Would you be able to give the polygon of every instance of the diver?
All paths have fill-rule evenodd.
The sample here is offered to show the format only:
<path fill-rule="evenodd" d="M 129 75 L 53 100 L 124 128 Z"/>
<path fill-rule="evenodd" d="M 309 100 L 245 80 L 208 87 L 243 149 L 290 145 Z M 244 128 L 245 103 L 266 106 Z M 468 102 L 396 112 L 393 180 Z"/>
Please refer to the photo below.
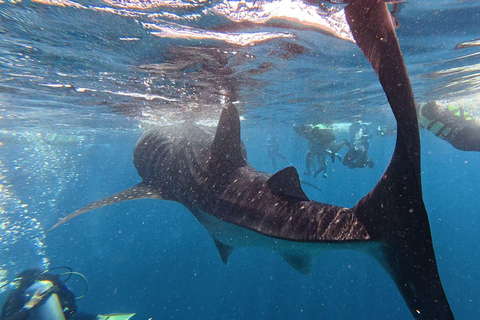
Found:
<path fill-rule="evenodd" d="M 305 157 L 306 167 L 305 175 L 310 175 L 312 167 L 314 168 L 314 175 L 315 179 L 323 170 L 323 177 L 327 178 L 328 176 L 326 172 L 327 168 L 327 155 L 330 155 L 333 164 L 336 156 L 341 162 L 342 158 L 338 153 L 342 146 L 347 144 L 348 142 L 344 140 L 338 143 L 335 142 L 335 135 L 333 129 L 322 124 L 313 125 L 311 124 L 305 124 L 294 128 L 297 134 L 307 139 L 309 143 L 309 148 Z M 318 166 L 317 170 L 313 167 L 312 160 L 317 159 Z"/>
<path fill-rule="evenodd" d="M 290 166 L 292 166 L 292 165 L 288 160 L 279 150 L 279 146 L 277 138 L 273 136 L 271 136 L 267 138 L 267 142 L 264 145 L 268 147 L 267 151 L 268 155 L 272 162 L 273 167 L 277 170 L 276 159 L 279 158 Z"/>
<path fill-rule="evenodd" d="M 472 115 L 466 112 L 462 106 L 444 105 L 437 101 L 428 101 L 430 102 L 417 104 L 418 118 L 420 126 L 426 129 L 434 134 L 438 137 L 448 142 L 454 147 L 460 150 L 467 151 L 480 151 L 480 122 Z"/>
<path fill-rule="evenodd" d="M 71 271 L 69 268 L 61 267 L 43 271 L 34 268 L 26 270 L 22 272 L 12 281 L 3 286 L 10 284 L 15 287 L 9 294 L 6 299 L 1 312 L 0 320 L 108 320 L 128 320 L 135 314 L 123 314 L 101 315 L 79 312 L 75 301 L 84 296 L 78 298 L 68 289 L 65 283 L 72 275 L 80 276 L 88 287 L 85 277 L 79 273 Z M 69 271 L 59 274 L 54 274 L 50 272 L 56 269 L 66 269 Z M 60 277 L 67 277 L 63 282 Z"/>
<path fill-rule="evenodd" d="M 343 165 L 347 166 L 351 169 L 356 168 L 363 168 L 367 166 L 370 168 L 374 168 L 374 163 L 368 155 L 369 145 L 369 140 L 372 136 L 371 130 L 367 124 L 358 121 L 350 124 L 349 132 L 350 138 L 352 142 L 348 143 L 349 149 L 346 154 L 342 162 Z"/>

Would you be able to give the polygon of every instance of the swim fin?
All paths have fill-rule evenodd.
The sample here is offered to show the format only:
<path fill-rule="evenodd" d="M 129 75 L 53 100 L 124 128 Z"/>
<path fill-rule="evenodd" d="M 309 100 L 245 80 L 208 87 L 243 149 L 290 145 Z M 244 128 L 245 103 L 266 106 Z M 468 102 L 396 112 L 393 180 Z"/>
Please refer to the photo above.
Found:
<path fill-rule="evenodd" d="M 127 320 L 134 316 L 136 314 L 134 313 L 128 313 L 124 314 L 116 313 L 115 314 L 97 315 L 97 320 Z"/>

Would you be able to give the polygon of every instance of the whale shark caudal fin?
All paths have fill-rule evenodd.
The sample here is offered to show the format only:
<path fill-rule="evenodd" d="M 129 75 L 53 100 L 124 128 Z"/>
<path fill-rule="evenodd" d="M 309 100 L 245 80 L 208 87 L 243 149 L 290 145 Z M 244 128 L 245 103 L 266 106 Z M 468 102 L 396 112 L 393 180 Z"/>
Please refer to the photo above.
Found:
<path fill-rule="evenodd" d="M 397 121 L 397 139 L 394 153 L 388 167 L 380 180 L 372 191 L 359 201 L 354 208 L 355 212 L 366 227 L 373 239 L 380 239 L 384 244 L 382 248 L 384 260 L 383 265 L 398 287 L 412 314 L 417 319 L 454 319 L 452 312 L 442 286 L 437 268 L 427 213 L 423 202 L 421 182 L 420 143 L 417 116 L 411 85 L 386 3 L 381 0 L 348 0 L 345 10 L 347 21 L 358 45 L 372 65 L 378 76 Z"/>
<path fill-rule="evenodd" d="M 99 200 L 89 204 L 79 209 L 58 221 L 50 230 L 51 230 L 86 212 L 99 208 L 121 202 L 140 199 L 158 199 L 169 200 L 163 197 L 162 198 L 162 193 L 157 189 L 146 184 L 142 182 L 141 183 L 122 191 L 105 198 Z"/>
<path fill-rule="evenodd" d="M 358 45 L 373 67 L 378 76 L 396 119 L 402 138 L 409 149 L 409 153 L 413 156 L 412 162 L 420 182 L 420 148 L 417 115 L 413 93 L 408 75 L 399 46 L 394 27 L 387 5 L 383 0 L 347 0 L 348 4 L 345 8 L 345 14 L 353 35 Z"/>

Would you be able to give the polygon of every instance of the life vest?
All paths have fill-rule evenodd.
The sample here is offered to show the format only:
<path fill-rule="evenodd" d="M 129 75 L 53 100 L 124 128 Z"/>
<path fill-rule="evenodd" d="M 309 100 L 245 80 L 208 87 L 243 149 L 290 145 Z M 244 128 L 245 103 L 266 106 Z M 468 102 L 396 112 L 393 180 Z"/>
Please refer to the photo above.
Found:
<path fill-rule="evenodd" d="M 454 127 L 454 122 L 460 122 L 475 121 L 475 119 L 469 114 L 464 111 L 463 107 L 451 105 L 444 106 L 435 101 L 429 101 L 431 102 L 419 104 L 418 115 L 419 124 L 424 128 L 428 130 L 440 138 L 446 140 L 452 132 L 452 128 Z"/>

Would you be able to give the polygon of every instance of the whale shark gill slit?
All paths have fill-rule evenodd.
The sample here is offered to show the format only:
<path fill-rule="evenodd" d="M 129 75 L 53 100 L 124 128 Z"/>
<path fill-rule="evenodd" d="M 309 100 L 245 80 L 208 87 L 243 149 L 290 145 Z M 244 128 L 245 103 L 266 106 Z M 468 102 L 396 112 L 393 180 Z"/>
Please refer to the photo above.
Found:
<path fill-rule="evenodd" d="M 351 209 L 309 200 L 301 188 L 297 171 L 289 167 L 272 176 L 255 170 L 247 161 L 245 149 L 240 138 L 240 122 L 237 109 L 230 103 L 223 109 L 216 131 L 190 123 L 169 127 L 156 128 L 148 131 L 141 137 L 134 150 L 134 164 L 143 182 L 134 187 L 81 208 L 57 223 L 54 228 L 83 213 L 106 205 L 133 199 L 152 198 L 176 201 L 188 208 L 211 235 L 222 259 L 225 263 L 236 246 L 260 246 L 273 250 L 298 271 L 308 274 L 314 256 L 331 246 L 342 246 L 368 252 L 378 260 L 391 277 L 402 295 L 414 318 L 419 319 L 454 319 L 442 286 L 437 268 L 427 213 L 423 202 L 420 172 L 420 144 L 415 104 L 409 79 L 387 6 L 383 0 L 348 0 L 345 10 L 348 21 L 358 45 L 374 68 L 397 120 L 397 138 L 394 152 L 388 167 L 375 187 Z"/>

